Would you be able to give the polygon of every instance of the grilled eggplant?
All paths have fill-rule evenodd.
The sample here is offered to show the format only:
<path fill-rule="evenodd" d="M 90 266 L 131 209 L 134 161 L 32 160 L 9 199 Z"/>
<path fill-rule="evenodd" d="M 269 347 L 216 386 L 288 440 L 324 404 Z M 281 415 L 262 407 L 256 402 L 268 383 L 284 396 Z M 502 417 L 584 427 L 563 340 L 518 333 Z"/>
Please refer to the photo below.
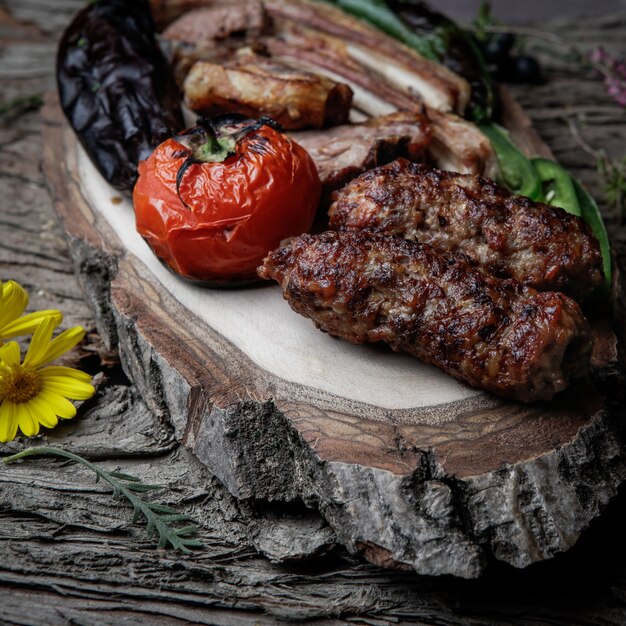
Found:
<path fill-rule="evenodd" d="M 130 190 L 137 179 L 137 164 L 174 131 L 183 127 L 179 93 L 155 38 L 155 27 L 147 0 L 100 0 L 79 12 L 62 37 L 57 58 L 57 81 L 63 111 L 86 151 L 105 179 L 120 190 Z"/>

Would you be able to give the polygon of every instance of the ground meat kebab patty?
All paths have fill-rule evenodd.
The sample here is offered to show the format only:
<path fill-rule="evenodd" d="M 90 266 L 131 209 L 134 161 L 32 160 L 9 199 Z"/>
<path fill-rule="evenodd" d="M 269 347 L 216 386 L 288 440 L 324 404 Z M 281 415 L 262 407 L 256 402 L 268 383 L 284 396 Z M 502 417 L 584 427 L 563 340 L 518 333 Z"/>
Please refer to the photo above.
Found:
<path fill-rule="evenodd" d="M 498 277 L 515 279 L 539 290 L 562 291 L 582 302 L 602 281 L 602 260 L 598 243 L 585 222 L 559 208 L 531 201 L 527 198 L 518 196 L 482 177 L 437 170 L 399 158 L 392 163 L 368 171 L 334 194 L 330 211 L 330 227 L 334 229 L 364 228 L 429 244 L 439 250 L 460 253 Z"/>
<path fill-rule="evenodd" d="M 472 385 L 505 397 L 527 402 L 549 399 L 567 386 L 570 379 L 585 370 L 591 346 L 588 324 L 576 302 L 561 293 L 536 291 L 513 280 L 501 280 L 453 255 L 436 251 L 430 246 L 391 236 L 373 235 L 357 230 L 301 236 L 268 255 L 259 271 L 261 277 L 276 280 L 282 287 L 284 297 L 295 311 L 311 319 L 324 331 L 353 343 L 385 341 L 396 351 L 404 351 Z"/>

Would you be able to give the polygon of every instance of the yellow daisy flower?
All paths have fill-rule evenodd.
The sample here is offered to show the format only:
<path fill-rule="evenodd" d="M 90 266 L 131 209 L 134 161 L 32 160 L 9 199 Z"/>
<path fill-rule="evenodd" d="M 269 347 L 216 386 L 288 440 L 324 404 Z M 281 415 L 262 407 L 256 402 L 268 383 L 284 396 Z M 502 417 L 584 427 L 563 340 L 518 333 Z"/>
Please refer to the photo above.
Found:
<path fill-rule="evenodd" d="M 61 366 L 49 366 L 48 364 L 72 348 L 84 337 L 85 331 L 80 327 L 70 328 L 52 340 L 52 336 L 56 323 L 55 318 L 48 317 L 42 320 L 35 331 L 23 362 L 17 342 L 11 341 L 0 347 L 0 442 L 4 443 L 16 437 L 18 427 L 27 437 L 37 435 L 41 426 L 53 428 L 58 422 L 58 418 L 67 419 L 76 416 L 76 408 L 69 400 L 85 400 L 93 395 L 94 389 L 90 383 L 91 376 L 77 369 Z"/>
<path fill-rule="evenodd" d="M 29 299 L 27 292 L 17 283 L 11 280 L 4 283 L 0 282 L 0 346 L 3 340 L 29 334 L 35 331 L 44 318 L 49 317 L 53 318 L 55 322 L 55 328 L 62 320 L 62 313 L 57 310 L 46 310 L 36 312 L 23 316 L 24 311 L 28 305 Z"/>

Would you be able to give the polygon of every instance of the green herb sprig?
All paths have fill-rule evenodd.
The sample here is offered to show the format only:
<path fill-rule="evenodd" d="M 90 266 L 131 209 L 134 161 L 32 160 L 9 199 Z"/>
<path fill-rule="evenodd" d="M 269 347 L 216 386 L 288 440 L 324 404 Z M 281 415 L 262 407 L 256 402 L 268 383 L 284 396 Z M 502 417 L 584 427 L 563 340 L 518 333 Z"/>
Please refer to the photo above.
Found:
<path fill-rule="evenodd" d="M 618 215 L 621 225 L 626 221 L 626 155 L 620 159 L 611 159 L 605 154 L 601 154 L 597 160 L 597 167 L 602 180 L 602 184 L 603 190 L 607 204 L 615 209 Z"/>
<path fill-rule="evenodd" d="M 33 95 L 18 97 L 6 102 L 0 103 L 0 116 L 3 116 L 19 112 L 24 112 L 40 108 L 43 104 L 43 95 L 38 93 Z"/>
<path fill-rule="evenodd" d="M 156 531 L 159 537 L 158 548 L 165 548 L 169 546 L 183 553 L 190 553 L 192 548 L 202 547 L 201 542 L 192 538 L 196 533 L 196 528 L 193 524 L 182 527 L 176 527 L 172 525 L 191 520 L 187 515 L 177 513 L 173 508 L 143 499 L 137 494 L 149 492 L 159 488 L 161 486 L 143 483 L 138 477 L 117 471 L 109 472 L 77 455 L 58 448 L 42 446 L 30 448 L 1 460 L 5 465 L 30 456 L 47 456 L 58 457 L 73 461 L 80 464 L 93 471 L 96 475 L 96 483 L 101 479 L 108 483 L 113 489 L 113 496 L 124 496 L 130 503 L 134 509 L 133 523 L 137 522 L 142 515 L 147 523 L 146 529 L 148 538 L 152 539 Z"/>

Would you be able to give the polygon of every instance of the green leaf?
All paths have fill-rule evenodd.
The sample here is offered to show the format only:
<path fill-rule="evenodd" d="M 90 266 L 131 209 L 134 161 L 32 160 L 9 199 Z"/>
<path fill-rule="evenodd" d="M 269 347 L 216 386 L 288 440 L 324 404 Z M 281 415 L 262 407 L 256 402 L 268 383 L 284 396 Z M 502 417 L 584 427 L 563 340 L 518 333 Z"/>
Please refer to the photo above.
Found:
<path fill-rule="evenodd" d="M 176 530 L 176 534 L 180 537 L 188 537 L 195 536 L 197 533 L 197 529 L 194 525 L 191 525 L 184 527 Z"/>
<path fill-rule="evenodd" d="M 143 493 L 161 488 L 161 487 L 157 485 L 147 484 L 139 482 L 131 482 L 124 487 L 130 491 Z"/>
<path fill-rule="evenodd" d="M 483 0 L 480 5 L 476 18 L 472 22 L 477 32 L 479 40 L 484 41 L 486 38 L 485 28 L 497 24 L 496 20 L 493 17 L 490 2 Z"/>
<path fill-rule="evenodd" d="M 190 520 L 189 516 L 182 514 L 173 514 L 169 515 L 163 515 L 161 518 L 163 522 L 169 524 L 177 522 L 181 522 Z"/>
<path fill-rule="evenodd" d="M 28 96 L 18 97 L 0 104 L 0 115 L 6 115 L 10 113 L 21 112 L 40 108 L 43 104 L 43 95 L 38 93 Z"/>
<path fill-rule="evenodd" d="M 203 547 L 203 545 L 199 540 L 191 539 L 184 539 L 183 541 L 183 545 L 191 547 Z"/>
<path fill-rule="evenodd" d="M 117 471 L 111 471 L 113 472 L 109 472 L 109 475 L 115 478 L 131 482 L 138 482 L 141 480 L 140 479 L 131 475 L 127 474 Z"/>
<path fill-rule="evenodd" d="M 174 514 L 177 512 L 173 508 L 168 506 L 153 502 L 146 503 L 150 508 L 153 511 L 160 514 Z"/>
<path fill-rule="evenodd" d="M 597 167 L 603 181 L 603 190 L 607 203 L 618 211 L 621 220 L 623 221 L 626 214 L 626 156 L 620 160 L 609 158 L 603 154 L 598 158 Z"/>
<path fill-rule="evenodd" d="M 156 525 L 154 521 L 150 520 L 147 522 L 146 533 L 150 540 L 153 536 L 156 529 Z"/>

